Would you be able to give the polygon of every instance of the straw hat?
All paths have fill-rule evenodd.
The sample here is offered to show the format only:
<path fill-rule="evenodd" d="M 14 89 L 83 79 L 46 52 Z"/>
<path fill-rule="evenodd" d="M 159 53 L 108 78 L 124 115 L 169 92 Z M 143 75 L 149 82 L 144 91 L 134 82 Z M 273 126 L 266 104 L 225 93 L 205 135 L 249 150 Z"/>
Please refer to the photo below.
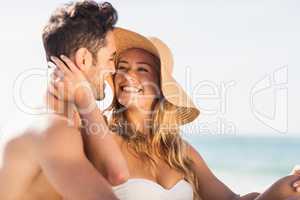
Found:
<path fill-rule="evenodd" d="M 126 50 L 133 48 L 137 48 L 145 50 L 156 56 L 160 59 L 161 67 L 160 73 L 161 83 L 161 87 L 163 95 L 166 100 L 177 107 L 176 112 L 176 116 L 178 123 L 183 125 L 192 121 L 198 116 L 200 112 L 194 104 L 190 98 L 183 89 L 176 81 L 172 76 L 173 68 L 173 58 L 172 53 L 165 43 L 157 38 L 152 37 L 147 39 L 147 38 L 137 33 L 121 28 L 114 28 L 114 34 L 117 52 L 117 56 Z"/>

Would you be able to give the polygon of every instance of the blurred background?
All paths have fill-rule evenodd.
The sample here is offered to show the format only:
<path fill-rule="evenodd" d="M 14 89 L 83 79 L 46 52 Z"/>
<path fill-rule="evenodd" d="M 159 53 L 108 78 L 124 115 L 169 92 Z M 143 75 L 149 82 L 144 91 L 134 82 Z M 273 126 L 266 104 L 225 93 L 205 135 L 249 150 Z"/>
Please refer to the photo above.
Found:
<path fill-rule="evenodd" d="M 191 0 L 187 1 L 173 0 L 158 1 L 118 0 L 110 0 L 119 13 L 118 26 L 127 28 L 148 36 L 156 36 L 166 42 L 172 50 L 175 57 L 174 76 L 192 97 L 201 111 L 200 117 L 194 122 L 182 128 L 182 135 L 197 148 L 212 170 L 223 182 L 236 192 L 243 193 L 262 190 L 276 180 L 290 173 L 294 165 L 299 164 L 300 144 L 299 107 L 300 95 L 298 88 L 300 84 L 300 61 L 299 57 L 300 47 L 300 15 L 299 11 L 300 2 L 296 0 L 230 0 L 226 1 L 218 0 Z M 28 0 L 26 1 L 2 1 L 0 8 L 0 43 L 1 71 L 0 138 L 9 133 L 5 127 L 20 128 L 26 121 L 26 116 L 39 114 L 43 109 L 40 105 L 47 82 L 47 65 L 42 44 L 41 32 L 51 13 L 58 6 L 67 2 L 62 0 L 40 1 Z M 111 99 L 109 94 L 105 102 L 99 102 L 99 106 L 106 107 Z"/>

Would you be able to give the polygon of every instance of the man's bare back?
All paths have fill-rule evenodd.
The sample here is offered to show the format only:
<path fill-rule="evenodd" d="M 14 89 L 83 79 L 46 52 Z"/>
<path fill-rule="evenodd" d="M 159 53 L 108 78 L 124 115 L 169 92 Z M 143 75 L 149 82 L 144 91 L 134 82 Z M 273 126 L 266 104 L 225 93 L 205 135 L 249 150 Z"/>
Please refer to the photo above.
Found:
<path fill-rule="evenodd" d="M 85 184 L 76 182 L 79 177 L 81 181 L 86 181 L 86 184 L 94 180 L 89 178 L 96 176 L 100 181 L 104 178 L 98 173 L 87 159 L 84 153 L 81 134 L 76 128 L 71 127 L 66 118 L 56 115 L 41 117 L 36 123 L 43 124 L 43 127 L 35 128 L 29 128 L 21 134 L 7 141 L 2 155 L 3 161 L 3 165 L 0 172 L 0 199 L 24 199 L 28 200 L 47 199 L 63 199 L 59 196 L 59 190 L 65 190 L 60 192 L 68 192 L 72 186 L 72 190 L 80 187 Z M 93 189 L 100 191 L 105 185 L 99 181 L 98 187 Z"/>

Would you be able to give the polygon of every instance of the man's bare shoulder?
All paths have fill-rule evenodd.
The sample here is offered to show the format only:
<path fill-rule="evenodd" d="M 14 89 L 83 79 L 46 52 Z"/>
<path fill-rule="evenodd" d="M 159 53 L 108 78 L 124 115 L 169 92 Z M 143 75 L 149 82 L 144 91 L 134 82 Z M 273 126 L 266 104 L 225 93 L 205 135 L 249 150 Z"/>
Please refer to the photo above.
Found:
<path fill-rule="evenodd" d="M 14 154 L 17 156 L 24 156 L 24 154 L 29 154 L 33 156 L 37 148 L 41 148 L 46 144 L 50 145 L 54 143 L 53 141 L 57 140 L 56 143 L 61 143 L 64 139 L 70 142 L 70 135 L 74 137 L 75 133 L 80 133 L 67 118 L 54 114 L 50 114 L 46 115 L 42 115 L 37 118 L 33 119 L 28 118 L 26 123 L 24 123 L 20 128 L 14 127 L 19 125 L 15 124 L 11 127 L 7 127 L 1 131 L 0 146 L 0 158 L 4 156 L 4 154 Z M 81 138 L 76 134 L 77 140 Z"/>
<path fill-rule="evenodd" d="M 23 123 L 20 123 L 20 118 L 17 123 L 12 122 L 6 126 L 1 131 L 1 136 L 0 140 L 6 142 L 16 138 L 23 138 L 24 142 L 29 140 L 30 139 L 37 139 L 46 135 L 47 134 L 49 134 L 49 130 L 57 129 L 65 127 L 75 128 L 74 127 L 70 120 L 69 120 L 65 117 L 55 114 L 48 114 L 46 115 L 41 115 L 37 117 L 33 117 L 29 116 L 26 118 L 22 118 Z"/>

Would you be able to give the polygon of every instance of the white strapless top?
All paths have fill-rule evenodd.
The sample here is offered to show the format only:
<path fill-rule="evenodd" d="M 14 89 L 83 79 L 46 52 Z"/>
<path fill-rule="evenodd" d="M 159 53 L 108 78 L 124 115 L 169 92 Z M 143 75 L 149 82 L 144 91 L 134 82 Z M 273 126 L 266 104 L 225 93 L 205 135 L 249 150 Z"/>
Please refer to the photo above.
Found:
<path fill-rule="evenodd" d="M 131 178 L 126 182 L 120 185 L 113 187 L 113 190 L 116 196 L 121 200 L 193 200 L 193 190 L 191 184 L 184 180 L 183 179 L 176 183 L 172 188 L 168 189 L 163 188 L 162 186 L 155 182 L 150 180 L 139 178 Z"/>

